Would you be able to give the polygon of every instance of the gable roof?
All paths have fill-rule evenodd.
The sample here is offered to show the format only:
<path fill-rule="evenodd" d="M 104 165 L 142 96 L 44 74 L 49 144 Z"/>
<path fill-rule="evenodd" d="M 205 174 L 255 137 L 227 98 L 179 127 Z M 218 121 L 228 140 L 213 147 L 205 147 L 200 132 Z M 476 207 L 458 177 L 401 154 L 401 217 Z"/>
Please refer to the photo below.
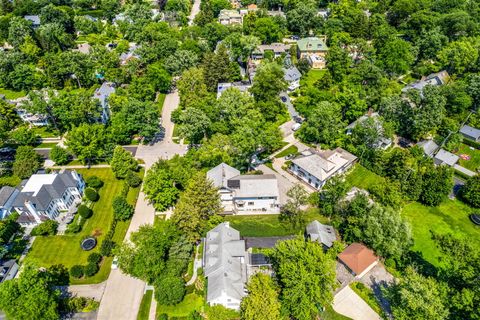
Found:
<path fill-rule="evenodd" d="M 448 72 L 444 70 L 436 73 L 433 73 L 413 83 L 408 85 L 402 89 L 403 93 L 411 89 L 415 89 L 421 91 L 422 91 L 424 87 L 428 85 L 437 86 L 445 84 L 448 80 L 449 76 Z"/>
<path fill-rule="evenodd" d="M 480 129 L 475 128 L 467 125 L 465 125 L 460 129 L 460 133 L 466 136 L 474 138 L 476 140 L 480 138 Z"/>
<path fill-rule="evenodd" d="M 434 161 L 436 165 L 446 164 L 450 166 L 454 165 L 458 162 L 459 158 L 460 157 L 443 149 L 440 149 L 434 157 Z"/>
<path fill-rule="evenodd" d="M 306 231 L 312 241 L 317 241 L 324 245 L 328 247 L 332 246 L 334 241 L 338 240 L 337 239 L 334 228 L 332 226 L 321 224 L 319 221 L 315 220 L 310 223 L 306 226 Z"/>
<path fill-rule="evenodd" d="M 361 274 L 363 272 L 374 263 L 377 261 L 377 257 L 372 250 L 371 250 L 364 245 L 359 243 L 352 243 L 342 252 L 337 257 L 352 271 L 357 275 Z"/>
<path fill-rule="evenodd" d="M 300 80 L 301 76 L 301 74 L 299 70 L 294 66 L 291 67 L 287 69 L 288 68 L 285 68 L 283 69 L 284 73 L 284 78 L 287 82 L 291 82 Z"/>
<path fill-rule="evenodd" d="M 235 184 L 238 180 L 239 187 L 234 189 L 236 198 L 245 198 L 268 197 L 279 197 L 278 183 L 275 174 L 263 174 L 261 175 L 239 175 L 230 179 L 229 180 L 230 184 Z"/>
<path fill-rule="evenodd" d="M 424 154 L 428 156 L 428 157 L 432 157 L 434 153 L 438 150 L 439 146 L 432 140 L 424 140 L 416 144 L 423 149 Z"/>
<path fill-rule="evenodd" d="M 221 164 L 211 169 L 207 172 L 207 178 L 209 178 L 213 183 L 215 187 L 220 188 L 226 188 L 227 186 L 227 181 L 231 178 L 240 175 L 240 171 L 224 163 L 221 163 Z"/>
<path fill-rule="evenodd" d="M 39 16 L 37 15 L 25 15 L 24 18 L 26 20 L 31 21 L 34 26 L 37 26 L 41 24 L 41 21 Z"/>
<path fill-rule="evenodd" d="M 15 191 L 15 188 L 9 186 L 5 186 L 1 188 L 0 189 L 0 207 L 3 207 L 7 202 Z"/>
<path fill-rule="evenodd" d="M 300 51 L 306 52 L 313 51 L 325 51 L 329 50 L 324 40 L 317 37 L 306 37 L 308 38 L 303 38 L 297 41 L 297 45 Z"/>

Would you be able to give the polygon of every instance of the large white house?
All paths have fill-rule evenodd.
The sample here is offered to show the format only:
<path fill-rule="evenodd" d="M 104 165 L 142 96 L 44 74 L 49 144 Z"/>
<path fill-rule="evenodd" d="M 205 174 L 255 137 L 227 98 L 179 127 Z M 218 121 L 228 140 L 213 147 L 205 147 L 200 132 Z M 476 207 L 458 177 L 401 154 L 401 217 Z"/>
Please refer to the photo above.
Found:
<path fill-rule="evenodd" d="M 207 176 L 219 190 L 221 200 L 225 213 L 278 213 L 280 209 L 279 206 L 279 192 L 277 178 L 272 174 L 250 175 L 241 175 L 240 171 L 224 163 L 222 163 L 207 172 Z"/>
<path fill-rule="evenodd" d="M 341 148 L 338 148 L 334 150 L 318 150 L 310 149 L 303 152 L 302 155 L 292 160 L 292 164 L 290 168 L 290 172 L 297 177 L 310 185 L 316 189 L 322 188 L 329 179 L 336 175 L 344 173 L 356 162 L 357 157 Z"/>
<path fill-rule="evenodd" d="M 17 221 L 23 225 L 34 225 L 46 220 L 57 218 L 61 212 L 68 212 L 74 209 L 81 201 L 85 184 L 81 176 L 75 171 L 68 170 L 62 173 L 40 174 L 34 174 L 27 180 L 22 182 L 17 188 L 3 187 L 0 191 L 0 210 L 3 218 L 14 212 L 21 214 Z"/>
<path fill-rule="evenodd" d="M 205 240 L 205 247 L 203 259 L 204 275 L 208 279 L 207 292 L 207 303 L 210 305 L 221 305 L 229 309 L 239 310 L 241 300 L 246 294 L 245 284 L 247 280 L 247 266 L 249 257 L 246 251 L 245 241 L 240 239 L 240 232 L 230 227 L 229 222 L 223 222 L 207 233 Z"/>

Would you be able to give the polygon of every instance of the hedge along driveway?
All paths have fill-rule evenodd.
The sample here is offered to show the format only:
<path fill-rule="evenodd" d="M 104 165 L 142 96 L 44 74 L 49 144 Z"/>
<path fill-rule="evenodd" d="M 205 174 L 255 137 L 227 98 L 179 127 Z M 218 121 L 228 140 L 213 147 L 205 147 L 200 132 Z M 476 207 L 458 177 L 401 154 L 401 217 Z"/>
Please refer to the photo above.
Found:
<path fill-rule="evenodd" d="M 86 221 L 81 232 L 74 234 L 69 234 L 44 237 L 37 237 L 30 251 L 27 256 L 26 260 L 34 263 L 38 266 L 46 267 L 57 264 L 62 264 L 68 268 L 77 264 L 86 265 L 88 256 L 92 252 L 99 252 L 101 243 L 108 231 L 113 220 L 113 215 L 112 202 L 114 197 L 120 194 L 123 187 L 123 181 L 115 179 L 110 168 L 77 169 L 85 178 L 95 175 L 99 177 L 105 184 L 99 191 L 100 198 L 93 206 L 94 213 L 91 218 Z M 110 272 L 111 263 L 113 258 L 109 257 L 103 261 L 99 271 L 95 276 L 84 279 L 70 279 L 71 284 L 79 284 L 98 283 L 107 279 Z M 88 252 L 81 250 L 80 243 L 84 237 L 94 235 L 97 239 L 97 247 L 93 250 Z M 122 241 L 128 227 L 129 221 L 117 224 L 114 240 Z M 128 199 L 130 204 L 134 204 L 140 188 L 130 189 Z"/>

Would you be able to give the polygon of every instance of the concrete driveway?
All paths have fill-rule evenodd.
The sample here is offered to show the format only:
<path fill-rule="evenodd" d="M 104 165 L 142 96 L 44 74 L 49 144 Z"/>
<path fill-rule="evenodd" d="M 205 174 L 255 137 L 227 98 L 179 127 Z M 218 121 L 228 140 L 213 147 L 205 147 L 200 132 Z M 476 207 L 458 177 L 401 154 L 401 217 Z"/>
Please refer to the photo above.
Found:
<path fill-rule="evenodd" d="M 354 320 L 380 320 L 381 318 L 373 309 L 348 286 L 347 286 L 341 290 L 334 296 L 334 300 L 332 306 L 335 311 Z"/>
<path fill-rule="evenodd" d="M 200 9 L 201 0 L 195 0 L 193 4 L 189 18 L 188 26 L 189 24 L 189 26 L 193 25 L 194 18 L 195 18 L 198 13 L 199 13 Z"/>

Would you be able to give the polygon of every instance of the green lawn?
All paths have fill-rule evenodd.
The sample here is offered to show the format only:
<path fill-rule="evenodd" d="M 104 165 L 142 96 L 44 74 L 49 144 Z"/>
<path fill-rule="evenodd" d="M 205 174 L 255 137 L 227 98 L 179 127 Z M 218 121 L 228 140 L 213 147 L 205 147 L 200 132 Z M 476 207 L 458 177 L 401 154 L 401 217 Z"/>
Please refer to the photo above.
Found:
<path fill-rule="evenodd" d="M 330 306 L 328 306 L 324 311 L 320 313 L 320 319 L 325 320 L 351 320 L 351 318 L 344 316 L 338 313 Z"/>
<path fill-rule="evenodd" d="M 163 93 L 159 93 L 157 97 L 158 112 L 160 116 L 162 113 L 162 111 L 164 103 L 166 96 L 167 95 Z"/>
<path fill-rule="evenodd" d="M 309 87 L 313 87 L 316 81 L 323 77 L 323 76 L 326 72 L 326 70 L 322 70 L 312 69 L 307 73 L 307 75 L 303 77 L 302 78 L 300 82 L 301 87 L 307 86 Z"/>
<path fill-rule="evenodd" d="M 43 126 L 41 127 L 34 127 L 33 130 L 35 133 L 36 134 L 42 138 L 46 138 L 57 137 L 61 134 L 60 133 L 54 129 L 51 128 L 47 126 Z"/>
<path fill-rule="evenodd" d="M 431 237 L 431 231 L 442 233 L 452 233 L 458 237 L 463 237 L 470 240 L 472 244 L 476 246 L 480 249 L 480 227 L 475 226 L 469 219 L 468 215 L 475 210 L 458 200 L 451 200 L 447 199 L 437 207 L 428 207 L 415 202 L 405 206 L 402 211 L 403 216 L 411 223 L 414 240 L 414 245 L 413 250 L 420 251 L 423 255 L 425 260 L 436 266 L 441 264 L 438 258 L 440 254 Z"/>
<path fill-rule="evenodd" d="M 298 148 L 294 145 L 292 145 L 290 146 L 284 150 L 280 152 L 276 155 L 275 154 L 275 158 L 281 158 L 286 156 L 290 154 L 294 154 L 298 153 Z"/>
<path fill-rule="evenodd" d="M 203 308 L 204 302 L 202 297 L 194 293 L 192 293 L 185 296 L 183 301 L 176 305 L 172 306 L 160 305 L 158 303 L 156 311 L 157 318 L 161 314 L 166 313 L 170 318 L 177 317 L 188 317 L 189 314 L 194 311 L 201 311 Z"/>
<path fill-rule="evenodd" d="M 144 295 L 142 299 L 139 311 L 137 316 L 137 320 L 148 320 L 149 316 L 150 308 L 152 300 L 153 290 L 147 290 Z"/>
<path fill-rule="evenodd" d="M 0 88 L 0 94 L 1 94 L 5 95 L 5 98 L 10 100 L 14 100 L 18 98 L 26 96 L 26 93 L 22 91 L 17 92 L 17 91 L 10 90 L 8 89 Z"/>
<path fill-rule="evenodd" d="M 90 252 L 83 251 L 80 247 L 80 243 L 83 238 L 87 236 L 95 235 L 97 239 L 98 245 L 101 243 L 109 229 L 110 225 L 113 220 L 113 210 L 111 205 L 114 196 L 119 195 L 122 189 L 123 182 L 115 179 L 110 168 L 94 168 L 90 169 L 82 169 L 76 170 L 85 177 L 96 175 L 104 182 L 104 186 L 99 190 L 100 200 L 93 206 L 94 213 L 92 217 L 86 221 L 81 232 L 77 234 L 71 234 L 43 237 L 37 237 L 26 259 L 34 263 L 39 266 L 49 266 L 55 264 L 62 264 L 69 268 L 76 264 L 86 264 L 88 255 L 92 252 L 99 252 L 99 245 Z M 104 281 L 109 275 L 111 262 L 113 258 L 105 258 L 101 266 L 100 270 L 94 277 L 83 279 L 71 279 L 71 284 L 98 283 Z M 123 238 L 130 222 L 118 222 L 113 240 L 120 242 Z M 131 204 L 134 204 L 140 188 L 129 190 L 128 199 Z"/>
<path fill-rule="evenodd" d="M 464 160 L 460 158 L 459 162 L 459 166 L 460 165 L 466 168 L 475 172 L 479 169 L 480 169 L 480 150 L 475 149 L 471 150 L 469 146 L 462 143 L 459 149 L 456 153 L 457 155 L 466 154 L 470 156 L 470 160 Z"/>
<path fill-rule="evenodd" d="M 346 175 L 346 180 L 351 186 L 355 186 L 363 189 L 368 189 L 375 184 L 384 183 L 384 178 L 370 171 L 359 164 L 356 164 L 352 171 Z"/>
<path fill-rule="evenodd" d="M 302 233 L 304 232 L 304 226 L 294 228 L 287 223 L 279 221 L 279 215 L 238 215 L 236 216 L 229 216 L 225 217 L 225 220 L 230 222 L 231 226 L 239 231 L 242 236 L 253 237 L 283 236 Z M 306 222 L 308 223 L 316 219 L 323 223 L 328 221 L 326 218 L 319 214 L 317 209 L 310 209 L 306 214 Z"/>
<path fill-rule="evenodd" d="M 34 147 L 37 148 L 52 148 L 58 144 L 59 143 L 42 143 L 36 146 Z"/>

